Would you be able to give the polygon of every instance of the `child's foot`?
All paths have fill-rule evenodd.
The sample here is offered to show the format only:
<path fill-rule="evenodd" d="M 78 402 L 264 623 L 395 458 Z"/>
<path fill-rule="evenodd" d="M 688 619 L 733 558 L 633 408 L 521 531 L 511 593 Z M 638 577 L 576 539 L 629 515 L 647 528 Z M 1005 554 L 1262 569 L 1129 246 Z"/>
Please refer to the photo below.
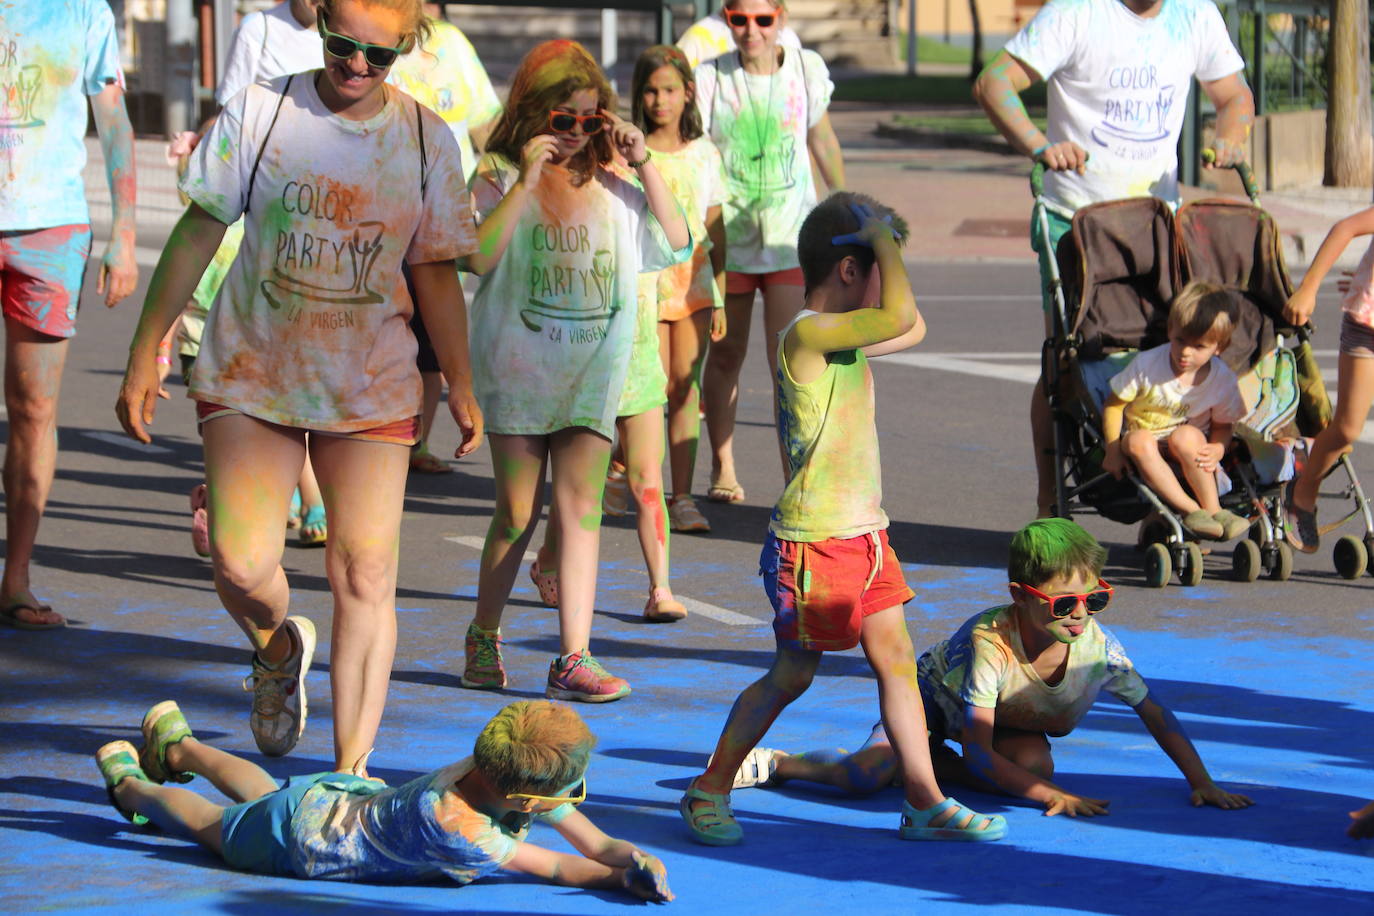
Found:
<path fill-rule="evenodd" d="M 1219 540 L 1224 541 L 1231 541 L 1246 533 L 1252 524 L 1249 520 L 1227 510 L 1223 509 L 1212 515 L 1213 520 L 1222 526 L 1222 533 Z"/>
<path fill-rule="evenodd" d="M 206 485 L 202 483 L 193 488 L 190 492 L 189 500 L 192 513 L 191 530 L 191 541 L 195 552 L 202 557 L 210 557 L 210 546 L 208 530 L 208 491 Z"/>
<path fill-rule="evenodd" d="M 556 571 L 546 571 L 540 568 L 538 557 L 531 562 L 529 575 L 538 592 L 541 601 L 546 607 L 555 609 L 559 607 L 559 581 Z"/>
<path fill-rule="evenodd" d="M 1212 540 L 1220 538 L 1223 533 L 1223 526 L 1204 510 L 1200 509 L 1188 513 L 1181 518 L 1181 524 L 1185 530 L 1197 537 Z"/>
<path fill-rule="evenodd" d="M 144 816 L 129 810 L 120 805 L 115 796 L 115 789 L 126 779 L 132 778 L 147 782 L 151 781 L 139 765 L 137 752 L 129 741 L 117 740 L 106 744 L 96 751 L 95 759 L 105 783 L 109 799 L 113 807 L 124 817 L 132 823 L 139 826 L 146 825 L 149 820 Z"/>
<path fill-rule="evenodd" d="M 626 515 L 629 511 L 630 493 L 628 481 L 624 469 L 612 465 L 608 471 L 603 489 L 602 508 L 604 514 L 617 517 Z"/>
<path fill-rule="evenodd" d="M 305 617 L 292 615 L 282 624 L 292 640 L 292 654 L 278 666 L 268 666 L 255 651 L 252 660 L 252 672 L 243 681 L 244 691 L 252 691 L 254 696 L 249 725 L 258 747 L 267 756 L 281 756 L 293 749 L 304 729 L 307 716 L 305 678 L 311 663 L 316 642 L 315 630 L 311 621 Z"/>
<path fill-rule="evenodd" d="M 698 789 L 694 779 L 680 801 L 679 809 L 693 839 L 705 845 L 718 846 L 736 845 L 742 841 L 743 832 L 732 812 L 728 794 L 711 793 Z"/>
<path fill-rule="evenodd" d="M 468 628 L 465 638 L 465 670 L 460 680 L 462 686 L 473 689 L 499 689 L 507 686 L 507 677 L 502 658 L 500 628 L 491 631 L 483 630 L 473 622 Z"/>
<path fill-rule="evenodd" d="M 735 503 L 745 501 L 745 491 L 732 474 L 727 477 L 722 473 L 714 477 L 707 493 L 707 499 L 714 502 L 729 503 Z"/>
<path fill-rule="evenodd" d="M 652 622 L 674 622 L 685 618 L 688 612 L 685 606 L 679 601 L 674 598 L 670 589 L 665 587 L 657 587 L 652 589 L 643 612 L 644 620 Z"/>
<path fill-rule="evenodd" d="M 193 773 L 175 771 L 166 761 L 167 749 L 188 737 L 193 737 L 187 721 L 175 701 L 168 700 L 157 704 L 148 710 L 142 722 L 144 745 L 138 752 L 138 762 L 149 779 L 160 784 L 170 780 L 179 783 L 190 782 L 194 777 Z"/>
<path fill-rule="evenodd" d="M 66 619 L 49 605 L 40 601 L 28 590 L 0 599 L 0 621 L 16 629 L 35 631 L 62 628 L 67 625 Z"/>
<path fill-rule="evenodd" d="M 301 518 L 302 502 L 299 488 L 297 487 L 293 492 L 288 511 L 287 522 L 287 526 L 288 530 L 298 529 L 301 524 Z"/>
<path fill-rule="evenodd" d="M 417 447 L 411 451 L 409 459 L 409 470 L 423 474 L 445 474 L 453 472 L 453 467 L 426 448 Z"/>
<path fill-rule="evenodd" d="M 301 517 L 299 544 L 304 547 L 314 547 L 326 545 L 328 531 L 325 507 L 321 504 L 305 507 Z"/>
<path fill-rule="evenodd" d="M 908 802 L 904 802 L 899 832 L 902 839 L 914 840 L 994 841 L 1003 838 L 1008 830 L 1004 817 L 982 815 L 963 805 L 951 797 L 946 797 L 943 801 L 925 810 L 917 810 Z"/>
<path fill-rule="evenodd" d="M 1284 529 L 1286 538 L 1293 548 L 1305 553 L 1314 553 L 1319 547 L 1320 536 L 1317 526 L 1315 508 L 1310 510 L 1303 508 L 1295 503 L 1294 494 L 1296 481 L 1289 481 L 1284 491 Z"/>
<path fill-rule="evenodd" d="M 551 662 L 546 689 L 546 698 L 598 703 L 617 700 L 631 693 L 631 686 L 623 679 L 612 675 L 585 649 L 580 652 L 564 657 L 557 657 Z"/>
<path fill-rule="evenodd" d="M 695 533 L 709 533 L 711 529 L 709 522 L 698 508 L 690 495 L 682 495 L 674 498 L 668 505 L 668 512 L 672 530 L 676 532 Z"/>

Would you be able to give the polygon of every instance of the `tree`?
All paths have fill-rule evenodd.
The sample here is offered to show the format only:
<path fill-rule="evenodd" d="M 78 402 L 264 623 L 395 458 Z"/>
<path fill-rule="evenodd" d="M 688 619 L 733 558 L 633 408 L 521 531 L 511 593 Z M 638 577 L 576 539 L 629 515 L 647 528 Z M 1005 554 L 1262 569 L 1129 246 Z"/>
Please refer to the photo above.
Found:
<path fill-rule="evenodd" d="M 1328 54 L 1328 96 L 1324 185 L 1346 187 L 1368 186 L 1374 176 L 1374 140 L 1371 136 L 1370 29 L 1368 0 L 1332 0 Z"/>
<path fill-rule="evenodd" d="M 983 54 L 983 40 L 980 17 L 977 0 L 968 0 L 969 11 L 971 20 L 972 42 L 971 53 L 971 67 L 970 80 L 976 80 L 984 67 Z"/>

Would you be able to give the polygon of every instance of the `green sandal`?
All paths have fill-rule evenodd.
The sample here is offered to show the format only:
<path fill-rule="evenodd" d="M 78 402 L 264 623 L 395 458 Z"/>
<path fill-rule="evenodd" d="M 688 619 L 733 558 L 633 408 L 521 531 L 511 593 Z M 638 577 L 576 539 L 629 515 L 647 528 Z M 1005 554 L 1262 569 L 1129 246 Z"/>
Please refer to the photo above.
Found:
<path fill-rule="evenodd" d="M 166 752 L 169 747 L 193 735 L 185 718 L 175 701 L 168 700 L 157 704 L 146 713 L 142 723 L 144 746 L 138 753 L 138 762 L 149 779 L 160 784 L 169 781 L 185 783 L 194 779 L 194 773 L 174 771 L 166 762 Z"/>
<path fill-rule="evenodd" d="M 905 840 L 993 841 L 1003 838 L 1007 832 L 1006 820 L 999 815 L 981 815 L 951 797 L 946 797 L 941 803 L 924 810 L 915 809 L 908 801 L 903 804 L 900 837 Z M 961 812 L 967 812 L 967 823 L 963 826 L 951 826 L 965 820 Z M 940 818 L 940 826 L 931 826 L 931 822 Z M 948 811 L 949 817 L 941 818 Z"/>
<path fill-rule="evenodd" d="M 743 833 L 731 810 L 728 794 L 709 793 L 695 788 L 695 780 L 689 787 L 680 802 L 680 812 L 687 825 L 693 839 L 705 845 L 718 846 L 736 845 L 742 841 Z M 708 804 L 693 807 L 692 801 L 703 801 Z"/>
<path fill-rule="evenodd" d="M 136 826 L 143 826 L 149 823 L 148 818 L 141 814 L 127 810 L 117 802 L 114 792 L 115 788 L 125 779 L 130 778 L 151 782 L 140 766 L 135 748 L 127 741 L 120 740 L 107 743 L 96 752 L 96 762 L 105 782 L 110 803 L 124 817 Z"/>

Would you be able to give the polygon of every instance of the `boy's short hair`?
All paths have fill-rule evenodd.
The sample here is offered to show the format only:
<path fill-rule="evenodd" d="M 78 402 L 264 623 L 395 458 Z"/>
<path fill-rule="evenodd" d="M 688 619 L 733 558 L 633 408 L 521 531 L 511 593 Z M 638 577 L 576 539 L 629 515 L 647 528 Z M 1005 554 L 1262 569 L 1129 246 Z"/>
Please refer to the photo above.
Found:
<path fill-rule="evenodd" d="M 900 245 L 908 236 L 906 222 L 892 210 L 868 195 L 847 191 L 837 191 L 815 206 L 802 223 L 798 238 L 798 256 L 807 295 L 824 282 L 836 264 L 846 257 L 854 257 L 866 273 L 877 260 L 873 248 L 860 244 L 832 245 L 833 237 L 857 232 L 861 228 L 859 220 L 851 210 L 852 203 L 867 206 L 880 219 L 890 217 Z"/>
<path fill-rule="evenodd" d="M 1054 578 L 1085 574 L 1096 582 L 1105 563 L 1106 551 L 1087 531 L 1072 520 L 1057 518 L 1035 520 L 1013 535 L 1009 550 L 1008 581 L 1026 584 L 1038 588 Z"/>
<path fill-rule="evenodd" d="M 1194 281 L 1187 284 L 1174 299 L 1169 312 L 1168 327 L 1171 333 L 1177 332 L 1190 341 L 1215 341 L 1219 350 L 1225 350 L 1239 319 L 1239 303 L 1231 291 L 1219 285 L 1202 281 Z"/>
<path fill-rule="evenodd" d="M 584 777 L 596 739 L 579 715 L 569 707 L 545 701 L 521 701 L 507 705 L 486 724 L 476 740 L 473 754 L 475 765 L 500 793 L 522 793 L 553 796 Z"/>

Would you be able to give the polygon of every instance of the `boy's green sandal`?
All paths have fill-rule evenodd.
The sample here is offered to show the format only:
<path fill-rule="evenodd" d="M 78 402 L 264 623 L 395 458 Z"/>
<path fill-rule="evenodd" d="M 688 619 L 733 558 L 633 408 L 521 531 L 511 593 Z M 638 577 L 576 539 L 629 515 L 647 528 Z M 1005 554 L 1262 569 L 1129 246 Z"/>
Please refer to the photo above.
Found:
<path fill-rule="evenodd" d="M 950 796 L 925 811 L 916 809 L 907 802 L 903 803 L 900 837 L 905 840 L 992 841 L 1003 838 L 1007 832 L 1006 820 L 999 815 L 982 815 L 963 805 Z M 940 826 L 931 826 L 931 822 L 939 820 Z"/>
<path fill-rule="evenodd" d="M 96 753 L 96 762 L 105 782 L 109 799 L 112 805 L 119 813 L 136 826 L 148 825 L 148 819 L 144 816 L 125 809 L 117 801 L 114 792 L 115 788 L 124 780 L 130 778 L 151 782 L 139 764 L 135 748 L 127 741 L 119 740 L 105 744 Z"/>
<path fill-rule="evenodd" d="M 710 793 L 697 789 L 694 783 L 688 787 L 680 802 L 680 813 L 687 825 L 693 839 L 705 845 L 718 846 L 736 845 L 742 841 L 743 832 L 731 810 L 728 794 Z M 695 800 L 706 804 L 693 805 Z"/>
<path fill-rule="evenodd" d="M 166 762 L 166 752 L 169 747 L 193 735 L 186 720 L 175 701 L 168 700 L 158 703 L 147 711 L 142 723 L 144 746 L 138 751 L 138 762 L 149 780 L 160 784 L 169 781 L 184 783 L 191 781 L 195 775 L 191 773 L 174 771 Z"/>

